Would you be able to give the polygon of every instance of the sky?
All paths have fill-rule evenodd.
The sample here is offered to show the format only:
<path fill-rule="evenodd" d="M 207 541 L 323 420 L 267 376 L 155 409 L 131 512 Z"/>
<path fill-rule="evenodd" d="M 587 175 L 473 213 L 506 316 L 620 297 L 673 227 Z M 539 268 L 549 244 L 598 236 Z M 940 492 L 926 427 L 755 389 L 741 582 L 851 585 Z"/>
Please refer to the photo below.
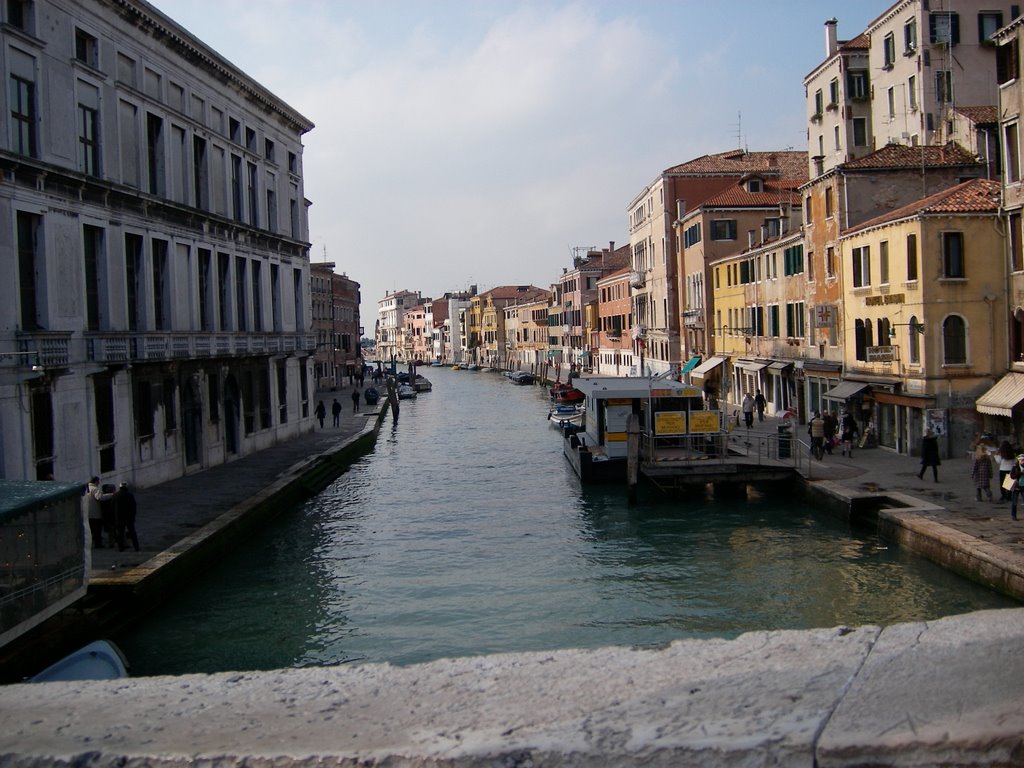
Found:
<path fill-rule="evenodd" d="M 583 0 L 578 2 L 474 0 L 153 0 L 152 4 L 317 125 L 304 137 L 303 166 L 313 262 L 334 261 L 338 271 L 361 283 L 361 325 L 372 338 L 379 299 L 396 290 L 418 291 L 431 298 L 477 285 L 481 291 L 503 284 L 532 284 L 546 288 L 572 263 L 574 248 L 628 243 L 627 207 L 664 169 L 700 156 L 743 147 L 753 151 L 807 148 L 803 77 L 825 59 L 824 20 L 837 17 L 839 39 L 852 39 L 890 5 L 872 0 Z"/>

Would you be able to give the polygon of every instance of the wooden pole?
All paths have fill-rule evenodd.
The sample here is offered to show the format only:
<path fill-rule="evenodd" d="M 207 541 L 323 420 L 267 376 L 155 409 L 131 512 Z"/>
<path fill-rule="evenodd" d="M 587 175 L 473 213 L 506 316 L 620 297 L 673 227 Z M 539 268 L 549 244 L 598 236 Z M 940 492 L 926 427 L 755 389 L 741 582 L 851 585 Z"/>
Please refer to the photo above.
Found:
<path fill-rule="evenodd" d="M 397 421 L 399 414 L 399 401 L 397 394 L 395 383 L 395 378 L 390 376 L 386 378 L 386 387 L 387 389 L 389 402 L 391 406 L 393 415 L 393 421 Z"/>
<path fill-rule="evenodd" d="M 631 503 L 636 501 L 637 488 L 639 471 L 639 456 L 640 434 L 639 416 L 634 413 L 629 416 L 627 424 L 627 482 L 628 498 Z"/>

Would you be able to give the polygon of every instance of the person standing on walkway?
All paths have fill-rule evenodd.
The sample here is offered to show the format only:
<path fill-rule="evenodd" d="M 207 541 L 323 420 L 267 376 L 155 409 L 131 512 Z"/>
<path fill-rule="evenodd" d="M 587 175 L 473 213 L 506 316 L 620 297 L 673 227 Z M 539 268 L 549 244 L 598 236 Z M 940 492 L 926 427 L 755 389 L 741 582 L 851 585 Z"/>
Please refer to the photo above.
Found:
<path fill-rule="evenodd" d="M 753 416 L 755 405 L 754 399 L 749 392 L 747 392 L 742 402 L 741 407 L 744 417 L 745 424 L 748 429 L 753 426 Z"/>
<path fill-rule="evenodd" d="M 825 424 L 820 412 L 815 411 L 814 415 L 808 425 L 808 431 L 811 441 L 811 453 L 820 461 L 823 457 L 823 447 L 825 435 Z"/>
<path fill-rule="evenodd" d="M 140 551 L 139 542 L 135 526 L 137 507 L 136 499 L 129 489 L 127 483 L 122 482 L 114 497 L 115 513 L 117 529 L 117 540 L 119 551 L 123 551 L 126 547 L 126 537 L 130 540 L 136 552 Z"/>
<path fill-rule="evenodd" d="M 837 420 L 833 412 L 827 411 L 822 415 L 822 419 L 824 426 L 824 437 L 823 446 L 828 455 L 832 455 L 833 445 L 838 427 Z"/>
<path fill-rule="evenodd" d="M 340 416 L 342 411 L 342 407 L 337 399 L 338 398 L 334 398 L 332 406 L 333 426 L 336 428 L 340 426 Z"/>
<path fill-rule="evenodd" d="M 1004 440 L 1000 446 L 997 454 L 998 478 L 1000 493 L 1000 501 L 1005 502 L 1009 500 L 1011 493 L 1004 485 L 1006 478 L 1016 463 L 1016 459 L 1012 447 L 1008 441 Z"/>
<path fill-rule="evenodd" d="M 938 467 L 941 463 L 937 437 L 932 429 L 928 429 L 922 439 L 921 448 L 921 468 L 917 478 L 922 479 L 925 472 L 928 467 L 932 468 L 934 481 L 938 483 Z"/>
<path fill-rule="evenodd" d="M 992 492 L 990 486 L 992 475 L 992 460 L 984 444 L 978 444 L 974 450 L 971 472 L 971 477 L 975 484 L 977 501 L 981 501 L 983 490 L 989 502 L 993 501 Z"/>
<path fill-rule="evenodd" d="M 1014 466 L 1009 473 L 1009 477 L 1014 481 L 1011 490 L 1011 517 L 1014 521 L 1018 519 L 1017 512 L 1018 502 L 1021 491 L 1020 484 L 1020 479 L 1024 472 L 1024 454 L 1016 456 L 1016 461 Z"/>
<path fill-rule="evenodd" d="M 93 476 L 86 487 L 85 498 L 86 512 L 92 540 L 92 547 L 97 548 L 103 548 L 103 531 L 104 527 L 103 512 L 101 504 L 105 496 L 101 486 L 99 477 Z"/>
<path fill-rule="evenodd" d="M 354 388 L 351 397 L 353 405 L 353 413 L 358 413 L 360 398 L 360 393 L 358 389 Z M 339 407 L 339 413 L 340 411 L 340 405 Z"/>
<path fill-rule="evenodd" d="M 852 449 L 859 433 L 859 428 L 854 418 L 848 411 L 844 411 L 841 421 L 840 428 L 840 437 L 842 445 L 841 454 L 852 458 Z"/>
<path fill-rule="evenodd" d="M 319 422 L 320 427 L 323 428 L 324 426 L 324 420 L 326 416 L 326 409 L 322 400 L 320 400 L 315 408 L 314 413 Z"/>
<path fill-rule="evenodd" d="M 760 389 L 757 389 L 754 401 L 755 406 L 758 416 L 758 422 L 764 422 L 764 415 L 766 407 L 766 400 Z"/>

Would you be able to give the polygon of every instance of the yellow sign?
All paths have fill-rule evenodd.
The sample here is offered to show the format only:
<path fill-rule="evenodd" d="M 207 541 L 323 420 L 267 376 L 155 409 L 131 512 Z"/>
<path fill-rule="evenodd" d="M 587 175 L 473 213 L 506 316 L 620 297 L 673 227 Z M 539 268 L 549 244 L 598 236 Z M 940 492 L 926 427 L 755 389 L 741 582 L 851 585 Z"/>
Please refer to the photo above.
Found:
<path fill-rule="evenodd" d="M 718 411 L 695 411 L 690 413 L 689 421 L 690 433 L 714 433 L 720 431 Z"/>
<path fill-rule="evenodd" d="M 686 434 L 686 426 L 685 413 L 678 411 L 671 411 L 667 412 L 655 412 L 655 435 L 677 435 Z"/>

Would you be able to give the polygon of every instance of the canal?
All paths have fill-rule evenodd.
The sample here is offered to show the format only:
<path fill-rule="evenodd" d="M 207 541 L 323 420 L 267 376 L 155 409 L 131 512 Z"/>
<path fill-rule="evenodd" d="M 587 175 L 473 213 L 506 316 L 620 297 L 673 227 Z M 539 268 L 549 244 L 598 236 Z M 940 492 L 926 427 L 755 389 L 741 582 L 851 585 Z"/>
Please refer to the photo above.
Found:
<path fill-rule="evenodd" d="M 218 567 L 119 640 L 137 676 L 366 662 L 417 663 L 444 657 L 576 647 L 655 644 L 683 638 L 734 637 L 744 631 L 896 623 L 1017 604 L 801 503 L 764 497 L 725 502 L 701 498 L 667 500 L 645 496 L 631 508 L 622 489 L 582 489 L 561 453 L 560 438 L 545 419 L 547 398 L 543 388 L 515 386 L 500 374 L 427 368 L 435 389 L 403 404 L 397 425 L 386 419 L 376 447 L 318 497 L 284 514 Z"/>

